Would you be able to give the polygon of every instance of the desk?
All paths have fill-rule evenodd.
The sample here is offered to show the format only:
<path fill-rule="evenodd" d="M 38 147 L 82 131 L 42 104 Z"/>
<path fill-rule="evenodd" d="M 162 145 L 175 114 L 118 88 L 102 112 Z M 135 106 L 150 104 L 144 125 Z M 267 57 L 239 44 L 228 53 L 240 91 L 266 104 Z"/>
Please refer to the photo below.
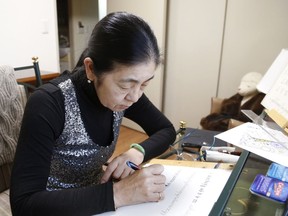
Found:
<path fill-rule="evenodd" d="M 191 161 L 199 157 L 199 151 L 201 146 L 208 146 L 206 147 L 212 146 L 212 145 L 217 147 L 220 146 L 227 146 L 227 143 L 221 140 L 217 139 L 215 139 L 215 135 L 219 134 L 219 132 L 199 129 L 193 128 L 185 128 L 185 130 L 179 131 L 177 141 L 173 144 L 171 146 L 168 151 L 158 157 L 160 159 L 167 159 L 165 158 L 172 159 L 177 158 L 181 160 L 186 160 Z"/>

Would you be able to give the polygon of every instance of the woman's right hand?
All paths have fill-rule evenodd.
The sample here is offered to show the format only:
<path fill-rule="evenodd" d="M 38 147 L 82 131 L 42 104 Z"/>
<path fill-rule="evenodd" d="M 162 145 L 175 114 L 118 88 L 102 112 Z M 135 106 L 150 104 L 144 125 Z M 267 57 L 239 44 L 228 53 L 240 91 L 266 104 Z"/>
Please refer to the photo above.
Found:
<path fill-rule="evenodd" d="M 147 167 L 145 167 L 140 170 L 135 171 L 132 175 L 130 175 L 118 182 L 114 183 L 113 187 L 115 208 L 123 206 L 142 203 L 147 202 L 156 202 L 164 198 L 165 183 L 166 177 L 161 173 L 164 171 L 164 167 L 159 164 L 154 164 Z"/>

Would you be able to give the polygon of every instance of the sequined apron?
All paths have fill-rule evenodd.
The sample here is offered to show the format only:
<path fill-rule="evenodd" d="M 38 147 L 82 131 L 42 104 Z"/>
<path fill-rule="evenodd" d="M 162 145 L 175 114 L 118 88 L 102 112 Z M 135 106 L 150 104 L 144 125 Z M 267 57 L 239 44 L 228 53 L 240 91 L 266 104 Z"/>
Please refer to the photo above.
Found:
<path fill-rule="evenodd" d="M 93 142 L 87 133 L 81 117 L 79 105 L 76 96 L 74 87 L 70 79 L 58 84 L 64 96 L 65 114 L 65 120 L 63 132 L 56 141 L 53 151 L 51 161 L 50 172 L 47 183 L 46 189 L 50 191 L 54 190 L 70 188 L 76 188 L 83 187 L 99 183 L 103 173 L 102 166 L 113 154 L 119 133 L 119 129 L 123 116 L 124 112 L 113 112 L 114 121 L 113 122 L 113 129 L 114 139 L 110 145 L 106 147 L 101 146 Z"/>

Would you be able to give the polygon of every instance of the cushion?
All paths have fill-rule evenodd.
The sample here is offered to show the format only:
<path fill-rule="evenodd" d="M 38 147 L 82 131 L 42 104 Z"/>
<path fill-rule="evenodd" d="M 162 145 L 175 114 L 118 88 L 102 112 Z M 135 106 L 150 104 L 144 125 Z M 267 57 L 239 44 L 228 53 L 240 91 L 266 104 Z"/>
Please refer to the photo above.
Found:
<path fill-rule="evenodd" d="M 11 66 L 5 65 L 0 65 L 0 87 L 1 85 L 0 94 L 0 135 L 1 133 L 0 140 L 0 166 L 3 164 L 8 163 L 13 161 L 21 125 L 23 113 L 23 103 L 21 99 L 20 91 L 15 77 L 14 70 Z"/>
<path fill-rule="evenodd" d="M 0 194 L 0 215 L 3 216 L 10 216 L 12 215 L 10 206 L 9 193 L 9 189 L 1 193 Z"/>

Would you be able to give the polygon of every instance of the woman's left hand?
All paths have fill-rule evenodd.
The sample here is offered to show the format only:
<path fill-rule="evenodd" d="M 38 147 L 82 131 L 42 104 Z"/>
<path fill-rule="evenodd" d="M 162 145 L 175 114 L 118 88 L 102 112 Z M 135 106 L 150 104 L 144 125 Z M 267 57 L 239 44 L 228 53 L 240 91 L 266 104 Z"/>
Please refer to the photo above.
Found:
<path fill-rule="evenodd" d="M 127 166 L 126 161 L 130 161 L 138 165 L 142 163 L 144 158 L 143 154 L 137 150 L 133 148 L 130 149 L 124 153 L 116 157 L 111 161 L 107 167 L 101 180 L 101 183 L 106 183 L 110 178 L 117 179 L 121 180 L 129 175 L 135 171 L 131 169 L 131 168 Z"/>

